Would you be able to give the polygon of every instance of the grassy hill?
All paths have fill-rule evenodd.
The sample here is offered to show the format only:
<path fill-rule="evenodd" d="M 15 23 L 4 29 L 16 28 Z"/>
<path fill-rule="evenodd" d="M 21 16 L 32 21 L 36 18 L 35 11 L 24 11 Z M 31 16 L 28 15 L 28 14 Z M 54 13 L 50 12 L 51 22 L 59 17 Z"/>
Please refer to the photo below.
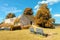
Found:
<path fill-rule="evenodd" d="M 22 30 L 10 31 L 0 31 L 0 40 L 60 40 L 60 27 L 56 27 L 58 28 L 52 29 L 41 28 L 43 29 L 45 33 L 50 34 L 50 36 L 46 37 L 45 37 L 41 35 L 34 34 L 29 31 L 29 29 L 25 29 L 24 31 L 24 29 Z"/>

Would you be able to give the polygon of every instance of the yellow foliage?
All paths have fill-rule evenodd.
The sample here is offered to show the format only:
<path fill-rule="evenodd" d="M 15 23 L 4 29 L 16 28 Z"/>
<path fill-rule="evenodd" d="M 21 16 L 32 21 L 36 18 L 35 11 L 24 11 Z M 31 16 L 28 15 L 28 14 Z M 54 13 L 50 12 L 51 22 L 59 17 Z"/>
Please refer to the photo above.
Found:
<path fill-rule="evenodd" d="M 35 17 L 35 24 L 39 25 L 43 27 L 53 27 L 53 21 L 55 21 L 52 17 L 51 19 L 51 15 L 49 10 L 47 6 L 47 4 L 42 4 L 37 12 L 36 16 Z"/>

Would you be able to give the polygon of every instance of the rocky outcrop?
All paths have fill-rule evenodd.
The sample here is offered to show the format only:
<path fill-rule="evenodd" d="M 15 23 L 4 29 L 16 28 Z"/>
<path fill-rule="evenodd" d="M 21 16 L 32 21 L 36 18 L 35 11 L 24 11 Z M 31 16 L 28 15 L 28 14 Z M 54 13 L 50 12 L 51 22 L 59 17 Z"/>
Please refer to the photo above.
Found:
<path fill-rule="evenodd" d="M 20 22 L 23 28 L 29 28 L 25 26 L 31 25 L 34 20 L 33 12 L 31 8 L 26 8 L 24 11 L 23 15 L 20 17 Z"/>

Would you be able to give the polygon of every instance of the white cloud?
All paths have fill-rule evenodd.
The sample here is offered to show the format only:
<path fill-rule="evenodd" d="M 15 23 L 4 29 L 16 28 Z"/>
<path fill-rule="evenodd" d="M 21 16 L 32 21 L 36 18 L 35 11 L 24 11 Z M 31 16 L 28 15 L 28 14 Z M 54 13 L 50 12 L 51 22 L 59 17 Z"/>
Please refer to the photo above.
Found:
<path fill-rule="evenodd" d="M 56 3 L 60 2 L 60 0 L 48 0 L 44 1 L 41 1 L 40 3 L 40 1 L 37 3 L 41 4 L 46 3 L 50 5 L 52 5 Z"/>
<path fill-rule="evenodd" d="M 10 12 L 14 13 L 21 12 L 23 10 L 19 10 L 16 8 L 12 8 L 8 11 L 6 11 L 6 13 L 10 13 Z"/>
<path fill-rule="evenodd" d="M 39 5 L 36 5 L 34 8 L 34 12 L 36 13 L 39 9 Z"/>
<path fill-rule="evenodd" d="M 35 9 L 39 8 L 39 5 L 37 5 L 34 7 Z"/>
<path fill-rule="evenodd" d="M 60 14 L 55 14 L 54 17 L 60 17 Z"/>
<path fill-rule="evenodd" d="M 22 12 L 22 10 L 18 9 L 15 7 L 1 7 L 0 10 L 1 8 L 0 12 L 1 11 L 7 14 L 8 13 L 12 12 L 13 13 Z"/>
<path fill-rule="evenodd" d="M 4 3 L 1 7 L 0 5 L 0 11 L 6 14 L 11 12 L 14 13 L 20 12 L 23 11 L 15 7 L 11 7 L 7 6 L 10 5 L 8 3 Z"/>
<path fill-rule="evenodd" d="M 55 19 L 55 23 L 59 23 L 60 25 L 60 14 L 54 14 L 53 17 Z"/>
<path fill-rule="evenodd" d="M 34 8 L 34 9 L 36 13 L 39 8 L 41 3 L 42 4 L 45 3 L 49 5 L 52 5 L 56 3 L 60 2 L 60 0 L 42 0 L 44 1 L 39 1 L 38 3 Z M 51 8 L 50 11 L 52 10 Z"/>
<path fill-rule="evenodd" d="M 46 1 L 39 1 L 38 4 L 49 3 Z"/>
<path fill-rule="evenodd" d="M 52 11 L 52 8 L 48 9 L 51 11 Z"/>

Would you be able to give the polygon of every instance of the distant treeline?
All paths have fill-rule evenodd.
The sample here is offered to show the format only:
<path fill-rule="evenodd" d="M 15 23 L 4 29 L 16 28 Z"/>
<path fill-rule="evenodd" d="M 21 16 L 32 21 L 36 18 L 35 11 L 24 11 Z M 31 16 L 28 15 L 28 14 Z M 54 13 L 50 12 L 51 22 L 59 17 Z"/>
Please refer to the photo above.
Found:
<path fill-rule="evenodd" d="M 56 26 L 60 26 L 60 24 L 55 23 L 54 25 Z"/>

